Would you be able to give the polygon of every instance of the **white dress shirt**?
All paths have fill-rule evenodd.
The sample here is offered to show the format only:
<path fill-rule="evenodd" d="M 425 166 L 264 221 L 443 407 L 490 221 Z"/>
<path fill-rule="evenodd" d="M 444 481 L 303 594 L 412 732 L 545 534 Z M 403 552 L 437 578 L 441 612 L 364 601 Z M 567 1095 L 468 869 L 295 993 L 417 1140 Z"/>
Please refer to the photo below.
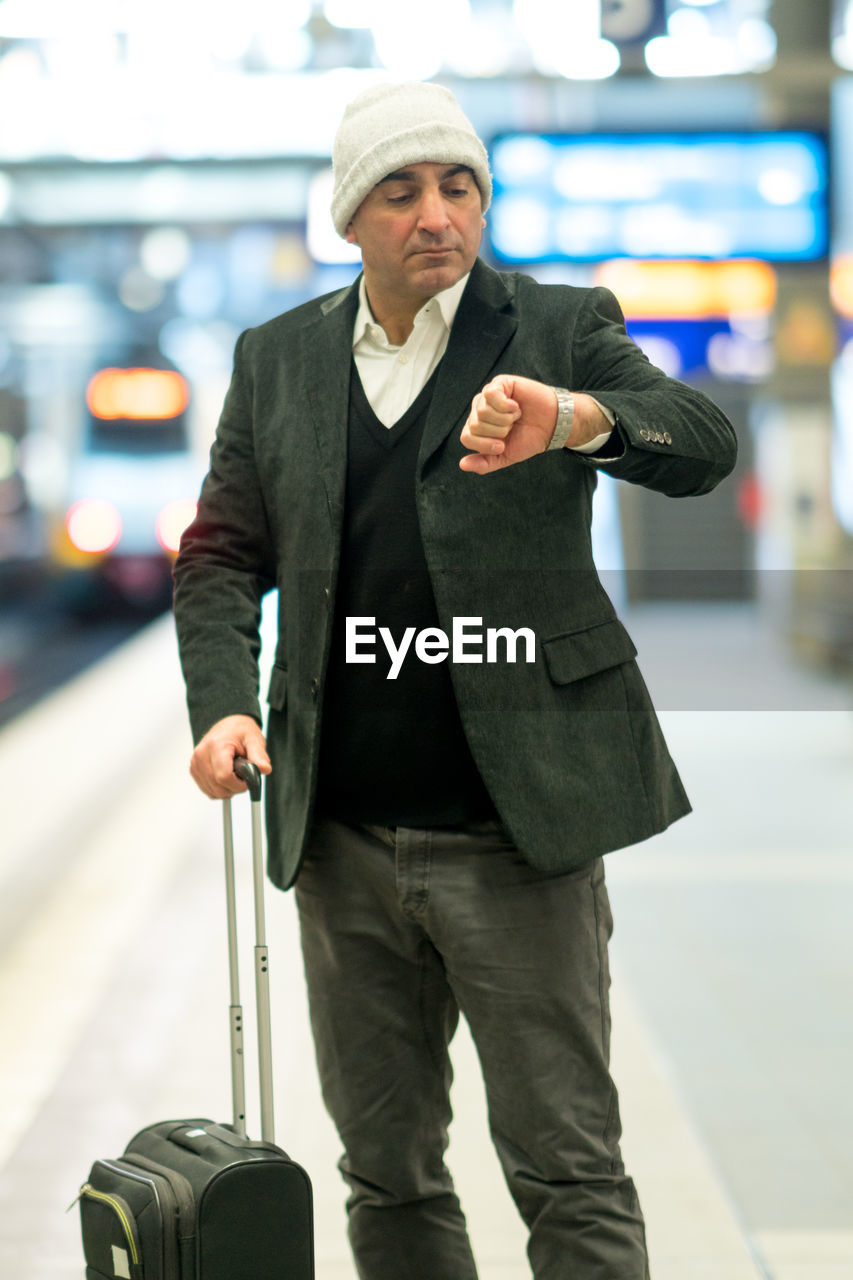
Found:
<path fill-rule="evenodd" d="M 366 396 L 378 419 L 389 429 L 401 418 L 426 384 L 446 350 L 452 324 L 469 277 L 467 273 L 454 285 L 430 298 L 416 314 L 412 331 L 403 345 L 390 344 L 384 329 L 375 321 L 367 296 L 364 277 L 360 280 L 359 303 L 353 333 L 353 355 Z M 611 434 L 606 431 L 584 445 L 576 446 L 578 452 L 590 453 L 604 445 Z M 613 424 L 613 416 L 605 406 L 600 406 L 608 419 Z"/>

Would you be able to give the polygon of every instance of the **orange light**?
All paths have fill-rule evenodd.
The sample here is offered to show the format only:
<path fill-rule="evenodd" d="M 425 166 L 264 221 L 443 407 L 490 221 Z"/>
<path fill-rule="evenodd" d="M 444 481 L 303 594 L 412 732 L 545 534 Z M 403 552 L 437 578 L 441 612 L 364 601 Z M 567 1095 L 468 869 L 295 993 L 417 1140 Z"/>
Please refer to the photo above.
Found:
<path fill-rule="evenodd" d="M 168 552 L 177 553 L 179 549 L 181 537 L 184 531 L 196 515 L 197 505 L 192 499 L 179 499 L 168 503 L 159 513 L 156 523 L 156 535 L 161 546 Z"/>
<path fill-rule="evenodd" d="M 108 551 L 117 545 L 121 537 L 122 525 L 120 514 L 114 506 L 106 500 L 94 499 L 84 499 L 73 504 L 66 516 L 66 528 L 70 541 L 77 550 L 91 554 L 100 554 Z"/>
<path fill-rule="evenodd" d="M 105 368 L 96 373 L 89 382 L 86 393 L 86 402 L 93 416 L 102 419 L 160 420 L 173 418 L 183 412 L 190 398 L 185 378 L 175 371 L 146 368 Z"/>
<path fill-rule="evenodd" d="M 837 257 L 830 265 L 830 293 L 833 305 L 838 313 L 846 317 L 853 318 L 853 254 L 844 254 Z"/>
<path fill-rule="evenodd" d="M 728 260 L 719 262 L 683 261 L 616 260 L 601 264 L 596 273 L 596 283 L 607 287 L 617 296 L 626 316 L 634 319 L 647 318 L 693 319 L 729 316 L 735 314 L 767 315 L 772 311 L 776 300 L 776 273 L 768 263 L 752 260 Z"/>

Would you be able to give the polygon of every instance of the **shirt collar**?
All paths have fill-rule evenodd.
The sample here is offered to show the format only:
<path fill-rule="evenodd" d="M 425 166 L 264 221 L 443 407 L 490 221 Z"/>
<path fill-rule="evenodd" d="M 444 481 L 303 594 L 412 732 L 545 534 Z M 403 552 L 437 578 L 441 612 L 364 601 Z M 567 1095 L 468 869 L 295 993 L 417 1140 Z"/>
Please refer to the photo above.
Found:
<path fill-rule="evenodd" d="M 452 286 L 435 295 L 424 304 L 415 317 L 416 323 L 427 314 L 427 309 L 436 305 L 447 331 L 451 329 L 461 298 L 470 276 L 470 271 Z M 380 329 L 380 338 L 384 335 L 374 318 L 367 296 L 363 273 L 359 285 L 359 303 L 353 333 L 353 346 L 354 348 L 369 331 L 374 326 Z"/>

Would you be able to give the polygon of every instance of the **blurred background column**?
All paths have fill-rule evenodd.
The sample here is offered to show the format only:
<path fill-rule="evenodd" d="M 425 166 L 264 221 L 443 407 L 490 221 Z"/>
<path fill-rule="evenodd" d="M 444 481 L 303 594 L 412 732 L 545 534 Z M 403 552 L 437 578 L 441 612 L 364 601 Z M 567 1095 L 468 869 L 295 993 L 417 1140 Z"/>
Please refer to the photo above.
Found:
<path fill-rule="evenodd" d="M 832 383 L 842 341 L 830 294 L 830 277 L 825 263 L 780 264 L 773 341 L 773 368 L 755 400 L 750 417 L 756 455 L 756 489 L 752 499 L 756 534 L 757 594 L 777 625 L 803 655 L 831 665 L 847 661 L 853 641 L 853 600 L 850 592 L 851 538 L 841 522 L 835 491 L 839 474 L 847 471 L 847 484 L 853 486 L 853 478 L 838 457 L 836 418 L 847 411 Z M 831 0 L 801 6 L 794 0 L 776 1 L 773 14 L 778 43 L 776 64 L 763 78 L 768 127 L 806 127 L 836 137 L 833 153 L 835 204 L 830 254 L 836 257 L 845 222 L 844 183 L 837 169 L 850 136 L 842 105 L 832 91 L 835 74 L 826 57 L 833 14 Z"/>

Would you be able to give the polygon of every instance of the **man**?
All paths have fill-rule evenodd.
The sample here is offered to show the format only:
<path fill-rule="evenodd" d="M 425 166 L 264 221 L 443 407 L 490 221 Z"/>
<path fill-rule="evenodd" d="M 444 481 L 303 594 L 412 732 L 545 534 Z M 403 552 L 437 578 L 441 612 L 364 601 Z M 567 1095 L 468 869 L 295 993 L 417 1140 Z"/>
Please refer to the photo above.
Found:
<path fill-rule="evenodd" d="M 634 661 L 636 651 L 596 578 L 588 530 L 597 470 L 677 496 L 705 493 L 732 469 L 736 446 L 731 426 L 704 396 L 655 370 L 626 336 L 616 300 L 604 290 L 541 286 L 523 275 L 495 273 L 477 258 L 491 187 L 486 151 L 450 93 L 435 84 L 371 88 L 349 105 L 335 139 L 333 215 L 339 233 L 362 249 L 363 275 L 350 289 L 316 300 L 242 335 L 199 509 L 177 562 L 175 607 L 195 743 L 190 771 L 205 794 L 220 798 L 242 789 L 232 772 L 233 756 L 244 753 L 271 777 L 266 790 L 270 875 L 280 887 L 296 886 L 313 1028 L 324 1095 L 343 1142 L 351 1244 L 362 1280 L 471 1280 L 476 1274 L 461 1209 L 443 1160 L 450 1118 L 448 1046 L 461 1010 L 471 1026 L 487 1089 L 491 1133 L 511 1192 L 529 1229 L 529 1257 L 536 1280 L 641 1280 L 649 1275 L 641 1210 L 620 1158 L 618 1101 L 610 1075 L 607 947 L 611 926 L 601 855 L 657 833 L 690 809 Z M 279 625 L 266 742 L 257 695 L 258 618 L 262 594 L 279 591 Z"/>

